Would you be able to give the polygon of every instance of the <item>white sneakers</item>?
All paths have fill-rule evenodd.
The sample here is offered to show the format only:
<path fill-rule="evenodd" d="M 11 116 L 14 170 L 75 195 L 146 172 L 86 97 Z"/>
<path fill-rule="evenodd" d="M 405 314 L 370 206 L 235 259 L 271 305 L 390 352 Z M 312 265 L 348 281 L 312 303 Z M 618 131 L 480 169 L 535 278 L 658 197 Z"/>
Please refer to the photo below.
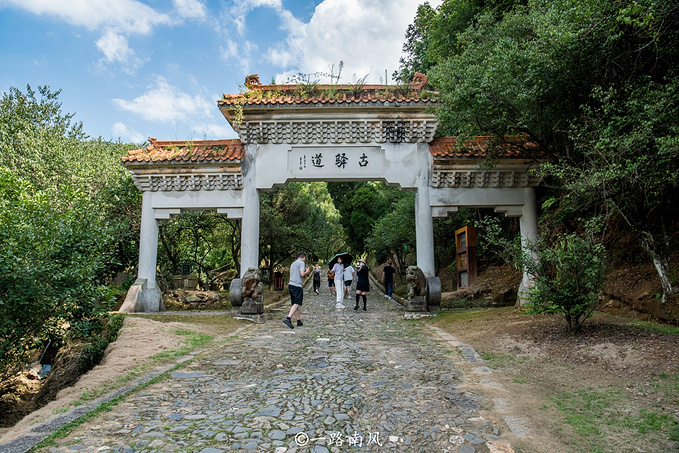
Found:
<path fill-rule="evenodd" d="M 337 303 L 336 306 L 337 309 L 342 309 L 347 308 L 341 303 Z"/>

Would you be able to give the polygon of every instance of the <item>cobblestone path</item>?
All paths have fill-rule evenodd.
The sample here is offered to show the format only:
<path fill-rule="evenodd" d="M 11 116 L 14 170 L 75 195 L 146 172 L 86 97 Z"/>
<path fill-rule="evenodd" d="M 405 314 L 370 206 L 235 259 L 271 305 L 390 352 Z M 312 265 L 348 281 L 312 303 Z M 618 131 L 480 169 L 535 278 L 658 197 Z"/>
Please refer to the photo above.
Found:
<path fill-rule="evenodd" d="M 201 352 L 168 378 L 128 395 L 109 412 L 103 412 L 45 451 L 55 453 L 79 451 L 156 452 L 170 451 L 216 453 L 221 451 L 300 452 L 390 451 L 401 452 L 512 452 L 500 429 L 479 415 L 481 397 L 458 389 L 462 373 L 454 365 L 461 359 L 457 351 L 436 339 L 417 322 L 403 319 L 404 308 L 374 292 L 369 294 L 367 311 L 353 309 L 354 302 L 345 300 L 346 309 L 336 311 L 333 297 L 325 291 L 318 296 L 306 293 L 302 312 L 303 326 L 290 329 L 283 323 L 283 310 L 266 323 L 252 325 L 219 347 Z"/>

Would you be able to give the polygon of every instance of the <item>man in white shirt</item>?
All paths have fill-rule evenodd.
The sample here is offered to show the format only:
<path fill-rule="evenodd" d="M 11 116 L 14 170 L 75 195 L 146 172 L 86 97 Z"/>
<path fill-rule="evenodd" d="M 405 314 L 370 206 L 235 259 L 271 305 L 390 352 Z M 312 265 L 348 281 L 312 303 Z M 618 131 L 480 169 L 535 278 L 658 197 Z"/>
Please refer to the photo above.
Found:
<path fill-rule="evenodd" d="M 297 260 L 290 266 L 289 292 L 291 297 L 291 303 L 292 305 L 288 315 L 283 321 L 289 328 L 293 329 L 292 318 L 295 315 L 298 327 L 303 325 L 299 315 L 299 310 L 302 304 L 303 298 L 303 278 L 310 272 L 310 268 L 305 266 L 306 254 L 302 252 L 298 256 Z"/>

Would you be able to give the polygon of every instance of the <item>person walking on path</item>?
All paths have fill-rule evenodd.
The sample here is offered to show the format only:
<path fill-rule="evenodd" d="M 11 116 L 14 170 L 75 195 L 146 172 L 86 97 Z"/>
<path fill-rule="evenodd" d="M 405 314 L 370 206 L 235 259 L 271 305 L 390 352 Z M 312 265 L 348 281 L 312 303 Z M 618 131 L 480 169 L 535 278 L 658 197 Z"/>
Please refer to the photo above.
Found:
<path fill-rule="evenodd" d="M 299 315 L 299 309 L 301 308 L 303 300 L 303 278 L 310 272 L 310 268 L 305 266 L 306 255 L 304 252 L 300 252 L 296 260 L 290 267 L 289 291 L 291 299 L 291 308 L 288 315 L 283 321 L 289 328 L 293 329 L 292 319 L 293 315 L 296 319 L 297 326 L 302 326 L 303 324 Z"/>
<path fill-rule="evenodd" d="M 313 289 L 316 295 L 320 294 L 319 293 L 321 282 L 321 269 L 320 265 L 316 264 L 314 267 L 312 277 L 313 275 Z"/>
<path fill-rule="evenodd" d="M 351 300 L 351 286 L 355 277 L 355 270 L 350 264 L 344 268 L 344 282 L 346 298 Z"/>
<path fill-rule="evenodd" d="M 393 278 L 395 270 L 391 265 L 391 260 L 388 260 L 386 264 L 383 269 L 382 276 L 386 298 L 391 299 L 393 292 Z"/>
<path fill-rule="evenodd" d="M 341 257 L 338 257 L 337 261 L 334 265 L 332 269 L 334 273 L 334 282 L 336 297 L 336 308 L 341 309 L 346 307 L 342 304 L 342 300 L 344 293 L 343 289 L 344 285 L 344 268 Z"/>
<path fill-rule="evenodd" d="M 327 275 L 328 279 L 328 285 L 330 292 L 331 295 L 335 295 L 334 278 L 334 273 L 331 268 L 330 270 L 329 268 Z"/>
<path fill-rule="evenodd" d="M 363 258 L 359 259 L 357 276 L 356 295 L 356 304 L 354 310 L 359 310 L 359 297 L 362 297 L 363 303 L 363 311 L 367 311 L 366 307 L 367 303 L 367 293 L 370 289 L 369 284 L 369 269 L 365 262 Z"/>

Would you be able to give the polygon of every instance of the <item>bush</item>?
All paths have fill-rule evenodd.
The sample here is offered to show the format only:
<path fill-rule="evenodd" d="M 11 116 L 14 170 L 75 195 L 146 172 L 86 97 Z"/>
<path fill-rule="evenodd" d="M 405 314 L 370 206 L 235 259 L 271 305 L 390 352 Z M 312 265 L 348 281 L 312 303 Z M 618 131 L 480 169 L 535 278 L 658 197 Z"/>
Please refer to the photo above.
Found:
<path fill-rule="evenodd" d="M 535 288 L 528 296 L 530 301 L 529 307 L 533 313 L 561 313 L 567 321 L 569 332 L 579 333 L 583 322 L 593 314 L 598 305 L 598 297 L 604 281 L 605 261 L 605 251 L 602 244 L 596 243 L 592 235 L 581 237 L 574 233 L 572 234 L 560 234 L 548 242 L 542 239 L 532 251 L 538 254 L 539 259 L 535 260 L 530 256 L 523 255 L 524 268 L 534 277 Z"/>

